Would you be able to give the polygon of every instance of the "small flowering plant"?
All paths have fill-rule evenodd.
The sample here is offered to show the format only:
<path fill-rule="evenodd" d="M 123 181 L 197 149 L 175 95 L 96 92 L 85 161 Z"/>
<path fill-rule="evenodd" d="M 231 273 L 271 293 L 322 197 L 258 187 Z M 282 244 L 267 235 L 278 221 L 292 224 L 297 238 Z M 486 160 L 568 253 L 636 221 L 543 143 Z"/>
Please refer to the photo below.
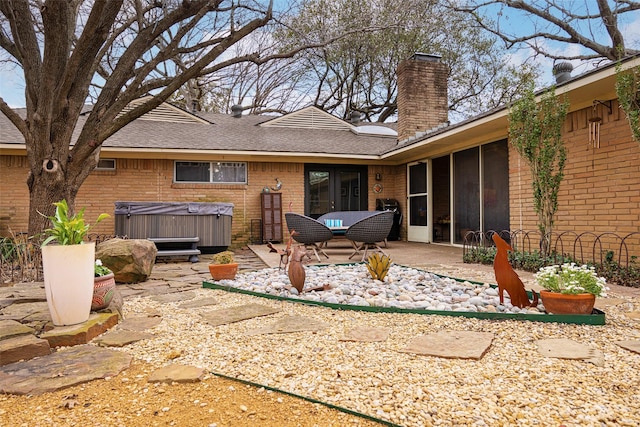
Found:
<path fill-rule="evenodd" d="M 95 277 L 99 277 L 107 275 L 113 273 L 110 269 L 103 265 L 100 259 L 97 259 L 95 262 L 94 271 L 94 275 Z"/>
<path fill-rule="evenodd" d="M 565 294 L 572 294 L 589 293 L 598 296 L 606 296 L 606 279 L 595 274 L 595 268 L 585 265 L 579 266 L 574 263 L 567 263 L 560 265 L 553 265 L 541 268 L 535 275 L 536 280 L 538 284 L 548 291 Z"/>

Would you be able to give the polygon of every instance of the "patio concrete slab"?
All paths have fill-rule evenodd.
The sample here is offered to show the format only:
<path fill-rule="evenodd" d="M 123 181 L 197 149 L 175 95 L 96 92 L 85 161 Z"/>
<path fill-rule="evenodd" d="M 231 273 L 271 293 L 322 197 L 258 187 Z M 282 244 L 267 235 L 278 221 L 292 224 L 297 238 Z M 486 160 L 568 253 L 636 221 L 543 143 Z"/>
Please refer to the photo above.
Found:
<path fill-rule="evenodd" d="M 446 358 L 473 359 L 477 360 L 481 359 L 490 347 L 494 338 L 494 334 L 486 332 L 464 331 L 441 331 L 436 333 L 419 336 L 411 340 L 405 349 L 399 351 L 404 352 Z"/>

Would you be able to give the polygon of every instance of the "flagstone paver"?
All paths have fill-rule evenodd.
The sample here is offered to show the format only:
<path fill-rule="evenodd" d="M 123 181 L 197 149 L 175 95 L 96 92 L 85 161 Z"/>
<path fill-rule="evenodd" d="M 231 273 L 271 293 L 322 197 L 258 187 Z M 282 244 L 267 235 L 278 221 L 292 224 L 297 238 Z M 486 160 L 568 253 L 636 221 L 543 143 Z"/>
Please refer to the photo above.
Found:
<path fill-rule="evenodd" d="M 388 338 L 390 333 L 390 329 L 377 327 L 359 326 L 361 327 L 356 327 L 348 331 L 340 340 L 343 341 L 368 342 L 377 342 L 386 341 Z"/>
<path fill-rule="evenodd" d="M 249 304 L 240 306 L 217 310 L 200 314 L 207 322 L 213 326 L 217 326 L 241 321 L 257 317 L 265 316 L 277 313 L 281 310 L 258 304 Z"/>
<path fill-rule="evenodd" d="M 165 303 L 178 302 L 191 300 L 195 298 L 195 291 L 184 291 L 182 292 L 171 293 L 159 295 L 152 296 L 151 299 L 158 302 Z"/>
<path fill-rule="evenodd" d="M 107 347 L 122 347 L 126 345 L 146 339 L 150 339 L 155 338 L 153 334 L 145 332 L 128 330 L 118 330 L 114 331 L 110 331 L 93 340 L 93 342 L 100 346 Z"/>
<path fill-rule="evenodd" d="M 0 320 L 0 341 L 20 335 L 31 334 L 35 333 L 35 329 L 34 329 L 15 320 Z"/>
<path fill-rule="evenodd" d="M 203 369 L 191 366 L 172 364 L 156 370 L 148 377 L 148 382 L 153 383 L 161 382 L 168 383 L 189 383 L 201 381 L 206 373 Z"/>
<path fill-rule="evenodd" d="M 473 359 L 480 360 L 490 347 L 494 338 L 494 334 L 486 332 L 462 331 L 441 331 L 436 333 L 419 336 L 413 339 L 401 352 L 448 358 Z"/>
<path fill-rule="evenodd" d="M 61 347 L 73 346 L 87 343 L 97 336 L 102 334 L 117 324 L 120 317 L 115 313 L 105 312 L 107 313 L 91 313 L 87 321 L 76 325 L 64 326 L 56 327 L 41 334 L 40 338 L 47 340 L 52 348 Z"/>
<path fill-rule="evenodd" d="M 23 394 L 41 394 L 100 378 L 114 376 L 131 365 L 132 356 L 120 351 L 88 345 L 78 345 L 52 354 L 47 356 L 4 366 L 0 373 L 0 393 Z"/>
<path fill-rule="evenodd" d="M 215 298 L 209 297 L 211 298 L 204 298 L 196 300 L 184 302 L 179 305 L 179 308 L 184 309 L 196 308 L 205 307 L 218 304 L 218 300 Z"/>
<path fill-rule="evenodd" d="M 316 332 L 328 328 L 328 324 L 309 317 L 299 316 L 288 316 L 283 318 L 282 318 L 267 326 L 253 330 L 248 332 L 247 335 L 255 335 L 272 334 L 289 333 L 309 331 Z"/>
<path fill-rule="evenodd" d="M 162 318 L 158 316 L 145 316 L 141 317 L 136 317 L 128 318 L 123 321 L 119 324 L 119 329 L 123 330 L 138 331 L 144 331 L 152 328 L 156 326 L 162 322 Z"/>
<path fill-rule="evenodd" d="M 9 364 L 23 360 L 28 360 L 37 357 L 49 355 L 52 352 L 48 340 L 38 338 L 34 335 L 30 334 L 25 335 L 21 335 L 6 339 L 0 340 L 0 366 Z"/>
<path fill-rule="evenodd" d="M 565 359 L 582 360 L 588 361 L 598 366 L 604 366 L 604 354 L 599 350 L 582 343 L 577 342 L 570 339 L 562 338 L 555 338 L 553 339 L 544 339 L 536 341 L 538 352 L 545 357 L 549 357 Z"/>
<path fill-rule="evenodd" d="M 616 341 L 615 344 L 625 349 L 636 353 L 640 353 L 640 340 L 625 340 L 623 341 Z"/>

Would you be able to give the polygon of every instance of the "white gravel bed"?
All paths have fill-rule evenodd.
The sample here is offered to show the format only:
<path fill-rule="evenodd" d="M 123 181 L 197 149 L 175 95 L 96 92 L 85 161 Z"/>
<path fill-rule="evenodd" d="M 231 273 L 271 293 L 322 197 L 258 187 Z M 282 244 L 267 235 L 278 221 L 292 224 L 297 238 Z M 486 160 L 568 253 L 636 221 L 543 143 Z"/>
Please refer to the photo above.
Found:
<path fill-rule="evenodd" d="M 200 308 L 181 309 L 178 303 L 159 303 L 147 297 L 130 298 L 124 302 L 125 317 L 145 316 L 157 312 L 164 320 L 150 331 L 155 337 L 122 348 L 135 357 L 160 367 L 172 363 L 190 365 L 317 399 L 405 426 L 603 426 L 640 426 L 640 356 L 613 344 L 619 340 L 640 339 L 637 321 L 625 317 L 622 310 L 638 309 L 634 300 L 608 310 L 606 326 L 573 325 L 511 320 L 499 321 L 446 316 L 333 310 L 329 308 L 273 300 L 217 290 L 201 289 L 196 291 L 196 299 L 215 297 L 219 304 Z M 446 359 L 400 352 L 414 337 L 443 330 L 480 331 L 496 334 L 491 347 L 481 360 Z M 537 352 L 535 340 L 545 338 L 569 338 L 604 352 L 604 363 L 599 367 L 584 360 L 565 360 L 544 357 Z M 282 311 L 272 315 L 214 327 L 204 321 L 200 313 L 248 304 L 255 303 L 276 308 Z M 328 328 L 320 331 L 285 334 L 251 335 L 250 332 L 290 315 L 306 316 L 329 324 Z M 389 338 L 382 342 L 348 342 L 339 340 L 357 326 L 383 327 L 392 330 Z M 265 272 L 265 284 L 271 275 Z"/>
<path fill-rule="evenodd" d="M 545 311 L 541 301 L 539 307 L 522 309 L 512 306 L 506 292 L 504 304 L 500 303 L 497 289 L 487 284 L 481 286 L 467 281 L 458 281 L 452 278 L 443 277 L 418 269 L 393 265 L 383 281 L 372 279 L 364 264 L 349 265 L 305 266 L 306 276 L 305 287 L 302 293 L 290 285 L 286 271 L 276 268 L 266 269 L 237 275 L 236 279 L 218 281 L 219 285 L 275 296 L 335 304 L 440 311 L 520 313 L 524 310 L 528 314 L 541 314 Z M 322 288 L 322 291 L 308 291 L 315 288 Z"/>

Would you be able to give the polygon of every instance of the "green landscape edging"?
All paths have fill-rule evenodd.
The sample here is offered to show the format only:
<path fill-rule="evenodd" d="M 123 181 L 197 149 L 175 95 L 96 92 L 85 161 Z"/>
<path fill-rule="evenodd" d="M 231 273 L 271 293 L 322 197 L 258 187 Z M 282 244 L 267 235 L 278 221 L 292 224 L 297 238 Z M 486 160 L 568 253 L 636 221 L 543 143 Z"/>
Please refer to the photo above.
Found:
<path fill-rule="evenodd" d="M 466 312 L 399 308 L 395 307 L 382 307 L 364 306 L 330 303 L 266 294 L 218 284 L 214 282 L 204 281 L 203 288 L 217 289 L 269 299 L 319 306 L 339 310 L 361 311 L 383 313 L 400 313 L 430 315 L 440 315 L 456 317 L 503 320 L 510 319 L 515 320 L 536 321 L 550 323 L 561 323 L 587 325 L 605 325 L 605 313 L 595 308 L 590 315 L 564 315 L 543 313 L 537 314 L 512 313 Z M 461 282 L 467 282 L 477 285 L 484 285 L 484 283 L 476 281 L 463 279 L 431 273 L 442 278 L 447 278 Z M 343 264 L 325 264 L 315 265 L 320 267 L 332 265 L 355 265 L 363 263 L 345 263 Z M 396 264 L 398 267 L 415 269 L 417 268 Z M 532 298 L 531 292 L 527 291 L 528 297 Z M 494 288 L 498 285 L 489 284 Z"/>
<path fill-rule="evenodd" d="M 238 378 L 215 372 L 210 371 L 211 374 L 226 379 L 255 387 L 262 388 L 280 393 L 313 403 L 322 405 L 335 410 L 362 418 L 367 420 L 376 422 L 389 427 L 402 427 L 402 426 L 394 423 L 352 410 L 319 400 L 290 392 L 273 387 Z"/>
<path fill-rule="evenodd" d="M 605 325 L 605 317 L 602 311 L 595 309 L 593 314 L 589 315 L 563 315 L 547 314 L 543 313 L 539 314 L 529 314 L 517 313 L 513 314 L 503 313 L 473 312 L 463 312 L 415 309 L 407 309 L 392 307 L 384 307 L 364 306 L 330 303 L 316 301 L 312 301 L 267 294 L 217 284 L 213 282 L 203 281 L 203 288 L 215 289 L 281 301 L 285 301 L 317 306 L 325 307 L 338 310 L 353 311 L 362 311 L 380 313 L 400 313 L 430 315 L 441 315 L 457 317 L 461 317 L 485 319 L 499 319 L 503 320 L 507 319 L 535 321 L 557 323 L 584 324 L 583 325 Z"/>

